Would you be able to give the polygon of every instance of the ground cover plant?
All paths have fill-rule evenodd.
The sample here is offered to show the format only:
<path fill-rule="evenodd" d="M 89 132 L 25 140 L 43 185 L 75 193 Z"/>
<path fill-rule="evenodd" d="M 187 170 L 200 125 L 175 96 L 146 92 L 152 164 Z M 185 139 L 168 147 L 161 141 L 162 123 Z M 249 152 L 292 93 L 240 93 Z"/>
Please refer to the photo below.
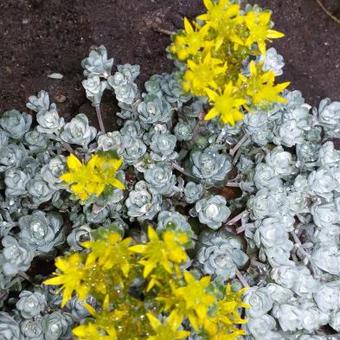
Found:
<path fill-rule="evenodd" d="M 236 1 L 222 0 L 204 0 L 206 11 L 194 20 L 184 19 L 184 29 L 174 34 L 168 52 L 175 64 L 174 73 L 154 75 L 140 89 L 135 82 L 141 70 L 138 65 L 116 65 L 103 46 L 95 47 L 82 62 L 84 77 L 82 84 L 98 118 L 99 130 L 90 125 L 86 115 L 80 113 L 67 122 L 58 114 L 58 109 L 44 90 L 30 97 L 27 106 L 31 115 L 14 110 L 5 112 L 0 119 L 1 222 L 0 281 L 0 338 L 7 339 L 186 339 L 335 339 L 340 329 L 340 271 L 339 232 L 340 152 L 334 148 L 333 140 L 340 135 L 340 103 L 326 98 L 314 109 L 305 102 L 300 92 L 287 90 L 289 83 L 276 82 L 284 66 L 283 58 L 268 43 L 284 35 L 273 27 L 270 11 Z M 113 131 L 102 122 L 101 101 L 104 91 L 112 93 L 112 102 L 118 104 L 117 118 L 120 129 Z"/>

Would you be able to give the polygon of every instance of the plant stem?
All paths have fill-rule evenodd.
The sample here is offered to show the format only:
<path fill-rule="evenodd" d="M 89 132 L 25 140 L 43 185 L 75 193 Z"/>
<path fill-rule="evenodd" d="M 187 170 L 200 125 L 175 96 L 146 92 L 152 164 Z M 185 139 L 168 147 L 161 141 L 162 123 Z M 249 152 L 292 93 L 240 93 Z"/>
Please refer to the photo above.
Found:
<path fill-rule="evenodd" d="M 243 144 L 247 141 L 248 137 L 248 136 L 246 133 L 239 141 L 229 152 L 232 157 L 235 155 L 238 150 L 242 145 Z"/>
<path fill-rule="evenodd" d="M 96 105 L 95 107 L 97 115 L 97 117 L 99 125 L 101 132 L 105 133 L 105 129 L 104 124 L 102 118 L 101 112 L 100 105 Z"/>
<path fill-rule="evenodd" d="M 300 240 L 297 236 L 294 231 L 292 232 L 290 232 L 290 233 L 293 238 L 296 245 L 296 246 L 303 256 L 308 259 L 310 258 L 310 255 L 304 250 Z"/>
<path fill-rule="evenodd" d="M 340 19 L 334 16 L 325 6 L 321 1 L 322 0 L 316 0 L 317 3 L 325 13 L 328 16 L 334 21 L 338 24 L 340 24 Z"/>
<path fill-rule="evenodd" d="M 227 226 L 233 225 L 237 222 L 242 219 L 242 217 L 248 212 L 245 210 L 243 211 L 239 214 L 237 215 L 233 218 L 227 222 L 226 223 Z"/>
<path fill-rule="evenodd" d="M 236 276 L 243 286 L 249 288 L 249 285 L 247 281 L 240 271 L 236 268 L 235 272 L 236 274 Z"/>
<path fill-rule="evenodd" d="M 240 186 L 238 182 L 228 181 L 230 182 L 227 182 L 225 186 L 227 187 L 231 187 L 238 188 Z"/>
<path fill-rule="evenodd" d="M 243 225 L 241 226 L 240 227 L 236 229 L 236 233 L 239 234 L 245 231 L 245 226 Z"/>
<path fill-rule="evenodd" d="M 177 162 L 173 161 L 172 163 L 171 161 L 171 164 L 173 168 L 174 169 L 178 171 L 184 175 L 190 178 L 195 179 L 195 177 L 186 171 L 185 170 L 184 168 L 180 166 Z"/>
<path fill-rule="evenodd" d="M 63 147 L 71 154 L 75 154 L 74 150 L 73 149 L 70 145 L 71 144 L 65 143 L 67 142 L 62 142 Z"/>
<path fill-rule="evenodd" d="M 170 36 L 174 34 L 176 33 L 173 31 L 168 30 L 160 28 L 161 27 L 153 27 L 153 30 L 160 33 Z"/>

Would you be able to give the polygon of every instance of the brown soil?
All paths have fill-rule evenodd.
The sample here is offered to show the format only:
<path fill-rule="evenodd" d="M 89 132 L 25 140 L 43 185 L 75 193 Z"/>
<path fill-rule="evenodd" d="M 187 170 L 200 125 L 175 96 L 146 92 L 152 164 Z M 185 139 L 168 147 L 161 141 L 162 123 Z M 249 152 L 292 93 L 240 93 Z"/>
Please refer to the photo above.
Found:
<path fill-rule="evenodd" d="M 139 63 L 142 68 L 142 81 L 152 74 L 171 70 L 173 64 L 166 58 L 165 49 L 170 41 L 168 36 L 156 32 L 151 28 L 155 24 L 164 29 L 171 30 L 181 27 L 183 16 L 193 17 L 202 10 L 201 0 L 30 0 L 5 0 L 0 2 L 0 112 L 13 108 L 24 110 L 27 97 L 42 89 L 48 90 L 56 101 L 65 95 L 66 101 L 58 106 L 64 116 L 70 117 L 81 110 L 89 113 L 94 111 L 87 104 L 81 84 L 82 72 L 80 61 L 88 52 L 91 45 L 104 44 L 117 63 Z M 340 26 L 326 16 L 314 0 L 253 0 L 260 5 L 270 7 L 273 11 L 276 28 L 286 33 L 286 37 L 275 43 L 285 58 L 287 64 L 284 78 L 292 81 L 292 88 L 301 89 L 308 101 L 314 104 L 321 98 L 326 96 L 340 100 Z M 322 0 L 335 15 L 340 15 L 340 0 Z M 58 72 L 64 75 L 63 80 L 53 80 L 46 77 L 53 72 Z M 104 111 L 113 118 L 113 109 L 108 106 Z"/>

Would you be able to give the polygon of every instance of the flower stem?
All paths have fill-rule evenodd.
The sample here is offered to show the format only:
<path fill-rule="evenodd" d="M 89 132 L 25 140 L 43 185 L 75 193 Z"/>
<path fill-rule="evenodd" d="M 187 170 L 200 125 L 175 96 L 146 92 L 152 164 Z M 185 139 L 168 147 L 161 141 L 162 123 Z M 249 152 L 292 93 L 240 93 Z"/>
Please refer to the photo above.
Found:
<path fill-rule="evenodd" d="M 100 110 L 100 105 L 96 105 L 95 107 L 97 115 L 97 117 L 99 125 L 101 132 L 105 133 L 105 129 L 104 124 L 102 119 L 101 108 Z"/>

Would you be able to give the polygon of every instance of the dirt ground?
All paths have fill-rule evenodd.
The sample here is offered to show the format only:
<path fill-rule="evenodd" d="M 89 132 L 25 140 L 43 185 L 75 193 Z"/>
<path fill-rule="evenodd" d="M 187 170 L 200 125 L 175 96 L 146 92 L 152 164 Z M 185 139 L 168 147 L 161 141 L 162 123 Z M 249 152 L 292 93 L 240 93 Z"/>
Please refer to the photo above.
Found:
<path fill-rule="evenodd" d="M 104 44 L 117 63 L 137 63 L 141 65 L 141 82 L 152 74 L 171 70 L 173 64 L 166 58 L 165 49 L 170 41 L 168 36 L 156 32 L 151 28 L 155 24 L 164 29 L 171 30 L 181 27 L 183 16 L 193 17 L 203 9 L 201 0 L 19 0 L 1 0 L 0 8 L 0 112 L 13 108 L 24 110 L 27 97 L 43 89 L 49 91 L 51 96 L 59 100 L 65 95 L 66 99 L 59 107 L 62 114 L 68 118 L 80 111 L 94 112 L 87 103 L 81 86 L 82 72 L 80 62 L 86 55 L 91 45 Z M 340 26 L 325 15 L 315 0 L 255 0 L 261 6 L 271 7 L 277 29 L 286 33 L 286 38 L 274 43 L 286 60 L 286 66 L 284 78 L 292 81 L 291 87 L 302 91 L 309 102 L 315 104 L 322 98 L 327 96 L 340 101 Z M 340 18 L 340 0 L 322 0 L 330 11 Z M 114 109 L 109 105 L 105 110 L 107 122 L 112 122 Z M 64 75 L 63 80 L 52 80 L 46 76 L 53 72 L 58 72 Z"/>

